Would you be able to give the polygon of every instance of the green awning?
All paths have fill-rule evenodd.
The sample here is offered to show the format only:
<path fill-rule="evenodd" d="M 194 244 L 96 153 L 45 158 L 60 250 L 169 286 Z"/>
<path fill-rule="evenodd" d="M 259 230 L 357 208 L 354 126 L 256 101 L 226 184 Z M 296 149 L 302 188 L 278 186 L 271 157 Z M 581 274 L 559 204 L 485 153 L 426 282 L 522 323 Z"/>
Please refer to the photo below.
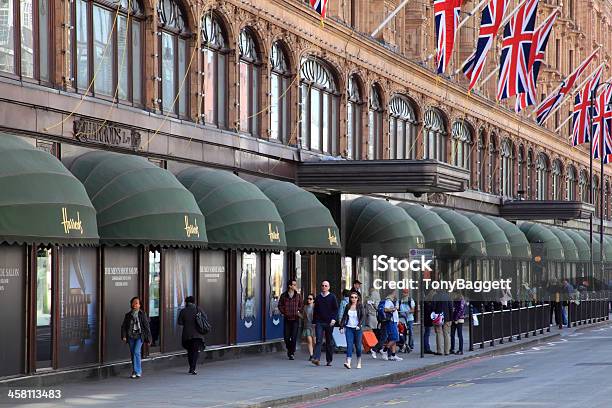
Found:
<path fill-rule="evenodd" d="M 567 262 L 578 262 L 579 260 L 578 250 L 572 238 L 561 229 L 557 227 L 552 226 L 548 227 L 555 236 L 557 236 L 563 247 L 565 260 Z"/>
<path fill-rule="evenodd" d="M 480 257 L 487 256 L 487 250 L 485 240 L 477 226 L 473 223 L 465 216 L 453 210 L 435 207 L 430 210 L 440 216 L 449 226 L 456 240 L 456 257 Z"/>
<path fill-rule="evenodd" d="M 573 241 L 577 249 L 578 253 L 578 257 L 579 261 L 586 262 L 590 262 L 590 248 L 588 242 L 576 231 L 569 229 L 562 229 Z"/>
<path fill-rule="evenodd" d="M 83 184 L 97 212 L 98 226 L 102 243 L 110 245 L 150 245 L 196 247 L 204 247 L 207 241 L 205 220 L 191 193 L 184 188 L 170 172 L 155 165 L 143 157 L 114 153 L 106 151 L 91 151 L 75 158 L 70 165 L 70 170 Z"/>
<path fill-rule="evenodd" d="M 456 241 L 450 228 L 436 213 L 427 209 L 420 205 L 405 203 L 401 203 L 396 205 L 401 208 L 414 220 L 415 220 L 425 239 L 425 248 L 433 249 L 436 256 L 445 257 L 454 254 Z"/>
<path fill-rule="evenodd" d="M 608 261 L 612 260 L 612 237 L 608 236 L 609 235 L 604 235 L 604 261 Z M 599 242 L 600 238 L 599 234 L 597 234 L 593 237 Z"/>
<path fill-rule="evenodd" d="M 253 184 L 242 179 L 231 172 L 200 167 L 190 167 L 180 172 L 177 176 L 179 180 L 194 196 L 202 212 L 206 216 L 209 247 L 220 249 L 260 250 L 280 251 L 286 248 L 285 228 L 282 220 L 273 202 Z"/>
<path fill-rule="evenodd" d="M 512 257 L 514 259 L 530 260 L 532 256 L 531 247 L 524 233 L 519 229 L 517 225 L 503 218 L 491 216 L 486 216 L 492 221 L 503 231 L 510 244 Z"/>
<path fill-rule="evenodd" d="M 275 205 L 284 223 L 287 245 L 288 249 L 310 252 L 340 252 L 341 247 L 339 230 L 335 223 L 329 210 L 312 193 L 305 190 L 292 183 L 269 179 L 259 180 L 254 183 Z"/>
<path fill-rule="evenodd" d="M 96 212 L 83 186 L 63 165 L 58 159 L 46 152 L 35 148 L 24 140 L 14 136 L 0 133 L 0 243 L 17 244 L 32 243 L 50 245 L 97 245 L 99 240 L 96 218 Z"/>
<path fill-rule="evenodd" d="M 541 243 L 543 245 L 544 253 L 544 261 L 557 261 L 561 262 L 565 260 L 563 247 L 560 241 L 555 234 L 554 234 L 546 227 L 540 224 L 526 222 L 522 222 L 519 226 L 520 229 L 525 235 L 531 244 Z"/>
<path fill-rule="evenodd" d="M 485 241 L 487 256 L 490 257 L 508 259 L 512 257 L 512 255 L 510 243 L 502 229 L 494 222 L 492 220 L 481 214 L 462 212 L 460 213 L 466 216 L 479 230 Z"/>
<path fill-rule="evenodd" d="M 400 257 L 408 257 L 410 248 L 423 248 L 424 238 L 416 222 L 402 209 L 384 200 L 364 196 L 351 201 L 343 203 L 344 207 L 342 212 L 346 218 L 345 243 L 347 256 L 356 256 L 367 257 L 373 255 L 384 255 Z"/>
<path fill-rule="evenodd" d="M 598 235 L 594 230 L 593 235 L 593 248 L 592 246 L 593 254 L 593 262 L 600 262 L 600 244 Z M 580 230 L 575 231 L 583 238 L 587 245 L 590 245 L 590 237 L 588 231 Z M 607 258 L 606 254 L 604 251 L 604 262 L 611 258 Z M 605 247 L 604 250 L 605 251 Z"/>

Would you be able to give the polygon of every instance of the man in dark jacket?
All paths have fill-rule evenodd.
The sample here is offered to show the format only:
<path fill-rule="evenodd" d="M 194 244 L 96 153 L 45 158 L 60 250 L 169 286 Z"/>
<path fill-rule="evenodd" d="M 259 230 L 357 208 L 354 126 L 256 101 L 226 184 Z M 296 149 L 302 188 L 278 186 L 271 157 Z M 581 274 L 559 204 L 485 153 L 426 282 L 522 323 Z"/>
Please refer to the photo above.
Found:
<path fill-rule="evenodd" d="M 297 280 L 290 280 L 289 282 L 287 291 L 281 294 L 278 307 L 281 313 L 284 317 L 284 340 L 287 351 L 287 355 L 290 360 L 294 360 L 294 356 L 296 349 L 297 340 L 298 336 L 299 324 L 303 306 L 303 300 L 301 294 L 297 292 Z"/>
<path fill-rule="evenodd" d="M 326 356 L 327 366 L 330 366 L 333 358 L 333 330 L 338 314 L 338 303 L 334 294 L 330 292 L 330 285 L 328 281 L 323 281 L 321 285 L 322 292 L 315 298 L 313 317 L 313 325 L 315 326 L 316 340 L 316 344 L 312 361 L 313 364 L 318 366 L 320 362 L 323 335 L 325 335 L 326 347 Z"/>
<path fill-rule="evenodd" d="M 423 334 L 424 352 L 426 354 L 435 354 L 431 349 L 429 341 L 430 336 L 433 323 L 431 318 L 431 314 L 433 311 L 432 297 L 436 293 L 432 291 L 426 294 L 424 299 L 423 306 L 423 320 L 424 330 Z"/>
<path fill-rule="evenodd" d="M 179 313 L 178 320 L 178 324 L 183 326 L 182 335 L 182 345 L 187 351 L 189 367 L 189 374 L 197 375 L 196 368 L 200 350 L 204 348 L 204 337 L 198 330 L 196 320 L 196 314 L 199 312 L 205 314 L 200 308 L 196 306 L 194 296 L 189 296 L 185 298 L 185 307 Z"/>
<path fill-rule="evenodd" d="M 436 314 L 442 313 L 444 316 L 444 325 L 435 325 L 434 328 L 436 335 L 436 342 L 437 350 L 436 355 L 449 355 L 451 343 L 450 333 L 452 324 L 453 310 L 453 304 L 448 292 L 440 289 L 433 298 L 433 309 Z"/>

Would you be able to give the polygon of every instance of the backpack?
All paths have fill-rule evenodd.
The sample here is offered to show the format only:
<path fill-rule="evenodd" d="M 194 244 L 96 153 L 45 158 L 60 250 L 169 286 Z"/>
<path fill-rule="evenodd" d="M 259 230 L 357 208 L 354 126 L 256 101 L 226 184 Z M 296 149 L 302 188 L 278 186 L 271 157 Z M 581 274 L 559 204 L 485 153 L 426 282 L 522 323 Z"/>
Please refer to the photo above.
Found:
<path fill-rule="evenodd" d="M 385 307 L 386 299 L 382 299 L 379 303 L 377 307 L 377 319 L 379 323 L 387 322 L 387 321 L 391 320 L 391 317 L 389 313 L 385 312 Z"/>
<path fill-rule="evenodd" d="M 211 325 L 205 313 L 200 310 L 199 309 L 195 316 L 196 329 L 199 333 L 203 335 L 207 335 L 212 329 Z"/>

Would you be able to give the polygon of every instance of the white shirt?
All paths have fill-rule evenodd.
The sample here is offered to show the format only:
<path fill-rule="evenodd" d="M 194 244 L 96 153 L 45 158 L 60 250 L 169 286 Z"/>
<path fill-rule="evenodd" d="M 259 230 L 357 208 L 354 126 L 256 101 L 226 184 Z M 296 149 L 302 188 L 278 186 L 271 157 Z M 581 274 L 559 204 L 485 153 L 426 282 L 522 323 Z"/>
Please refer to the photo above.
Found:
<path fill-rule="evenodd" d="M 384 308 L 387 309 L 395 308 L 395 306 L 394 302 L 389 299 L 386 299 L 385 302 Z M 392 320 L 393 322 L 398 323 L 399 321 L 399 314 L 397 310 L 395 310 L 392 315 Z"/>
<path fill-rule="evenodd" d="M 355 328 L 359 326 L 359 323 L 357 310 L 349 310 L 348 313 L 348 321 L 346 326 L 350 328 Z"/>

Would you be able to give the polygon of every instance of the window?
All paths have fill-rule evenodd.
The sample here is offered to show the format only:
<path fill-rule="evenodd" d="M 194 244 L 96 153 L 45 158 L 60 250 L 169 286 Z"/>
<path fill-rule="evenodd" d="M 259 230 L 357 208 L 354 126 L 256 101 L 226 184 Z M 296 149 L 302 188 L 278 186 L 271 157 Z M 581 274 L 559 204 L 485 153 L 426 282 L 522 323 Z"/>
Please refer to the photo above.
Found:
<path fill-rule="evenodd" d="M 561 191 L 561 186 L 562 166 L 559 160 L 554 160 L 552 168 L 552 186 L 553 200 L 562 200 Z"/>
<path fill-rule="evenodd" d="M 599 179 L 597 175 L 593 175 L 593 187 L 594 197 L 595 215 L 596 217 L 600 217 L 600 187 L 600 183 Z"/>
<path fill-rule="evenodd" d="M 49 49 L 51 33 L 50 22 L 50 0 L 0 0 L 0 71 L 42 81 L 49 81 L 50 77 L 49 69 L 51 65 Z"/>
<path fill-rule="evenodd" d="M 350 159 L 361 159 L 362 143 L 362 101 L 358 79 L 354 75 L 349 78 L 347 93 L 347 140 L 346 157 Z"/>
<path fill-rule="evenodd" d="M 497 167 L 497 149 L 496 140 L 493 134 L 490 139 L 489 147 L 488 152 L 488 187 L 489 193 L 494 194 L 498 194 L 498 186 L 497 182 L 499 175 Z"/>
<path fill-rule="evenodd" d="M 144 13 L 142 5 L 138 0 L 125 0 L 97 1 L 75 0 L 73 8 L 73 42 L 72 59 L 73 87 L 82 92 L 91 92 L 97 96 L 103 96 L 140 105 L 143 97 L 143 49 Z"/>
<path fill-rule="evenodd" d="M 451 164 L 455 166 L 461 167 L 469 170 L 470 166 L 471 133 L 467 125 L 462 121 L 458 122 L 455 122 L 452 127 L 451 148 Z"/>
<path fill-rule="evenodd" d="M 577 182 L 576 170 L 573 166 L 569 166 L 567 171 L 566 178 L 566 199 L 570 201 L 576 200 L 576 180 Z"/>
<path fill-rule="evenodd" d="M 484 161 L 485 163 L 484 153 L 484 149 L 485 143 L 484 138 L 484 134 L 485 133 L 481 132 L 478 139 L 477 148 L 476 178 L 477 182 L 477 190 L 484 191 L 485 183 L 485 168 Z"/>
<path fill-rule="evenodd" d="M 607 180 L 605 184 L 604 197 L 604 219 L 608 220 L 610 219 L 609 212 L 610 190 L 610 186 L 608 181 Z"/>
<path fill-rule="evenodd" d="M 523 167 L 525 164 L 524 154 L 524 150 L 521 145 L 518 150 L 517 161 L 517 193 L 521 194 L 521 196 L 525 194 L 524 187 L 524 181 L 523 179 L 524 175 L 524 171 Z"/>
<path fill-rule="evenodd" d="M 396 96 L 391 99 L 389 107 L 389 159 L 416 159 L 416 116 L 407 98 L 400 96 Z"/>
<path fill-rule="evenodd" d="M 159 21 L 159 68 L 160 76 L 159 93 L 160 97 L 158 102 L 162 111 L 176 114 L 180 116 L 187 116 L 188 110 L 189 81 L 186 70 L 188 62 L 188 48 L 187 43 L 189 36 L 182 9 L 176 0 L 158 0 L 157 10 Z"/>
<path fill-rule="evenodd" d="M 533 152 L 529 149 L 527 155 L 526 177 L 527 195 L 528 199 L 533 199 L 534 195 L 533 196 L 534 191 L 533 184 L 533 168 L 534 164 L 533 157 Z"/>
<path fill-rule="evenodd" d="M 286 143 L 290 143 L 290 120 L 289 116 L 290 110 L 290 97 L 289 92 L 290 76 L 289 63 L 283 48 L 280 42 L 275 42 L 272 47 L 270 58 L 271 67 L 270 86 L 270 140 L 279 141 Z"/>
<path fill-rule="evenodd" d="M 541 153 L 537 156 L 536 168 L 537 186 L 536 188 L 537 200 L 546 200 L 548 197 L 548 174 L 549 170 L 548 165 L 548 161 L 545 155 Z"/>
<path fill-rule="evenodd" d="M 225 33 L 215 17 L 209 13 L 204 18 L 202 32 L 202 87 L 201 112 L 203 122 L 223 128 L 227 128 L 227 111 L 228 69 L 227 58 L 228 48 Z"/>
<path fill-rule="evenodd" d="M 382 144 L 383 122 L 383 107 L 381 93 L 377 85 L 373 85 L 370 91 L 368 121 L 367 159 L 373 160 L 374 159 L 382 159 Z"/>
<path fill-rule="evenodd" d="M 301 73 L 301 130 L 301 145 L 307 149 L 333 155 L 338 153 L 338 128 L 339 96 L 337 92 L 337 86 L 334 79 L 326 65 L 321 61 L 311 58 L 307 58 L 302 61 L 300 73 Z"/>
<path fill-rule="evenodd" d="M 424 159 L 434 159 L 445 162 L 446 152 L 446 135 L 444 121 L 438 110 L 431 109 L 426 112 L 424 120 Z"/>
<path fill-rule="evenodd" d="M 513 197 L 514 193 L 514 159 L 511 144 L 508 140 L 503 140 L 501 147 L 501 160 L 502 164 L 501 171 L 501 178 L 502 196 L 507 197 Z"/>
<path fill-rule="evenodd" d="M 239 43 L 240 56 L 239 69 L 239 130 L 255 136 L 259 136 L 260 94 L 260 67 L 261 63 L 258 50 L 252 34 L 247 29 L 243 29 L 240 34 Z"/>
<path fill-rule="evenodd" d="M 589 203 L 590 202 L 590 198 L 588 182 L 588 175 L 585 169 L 580 172 L 579 180 L 579 184 L 580 200 L 581 201 L 585 203 Z"/>

